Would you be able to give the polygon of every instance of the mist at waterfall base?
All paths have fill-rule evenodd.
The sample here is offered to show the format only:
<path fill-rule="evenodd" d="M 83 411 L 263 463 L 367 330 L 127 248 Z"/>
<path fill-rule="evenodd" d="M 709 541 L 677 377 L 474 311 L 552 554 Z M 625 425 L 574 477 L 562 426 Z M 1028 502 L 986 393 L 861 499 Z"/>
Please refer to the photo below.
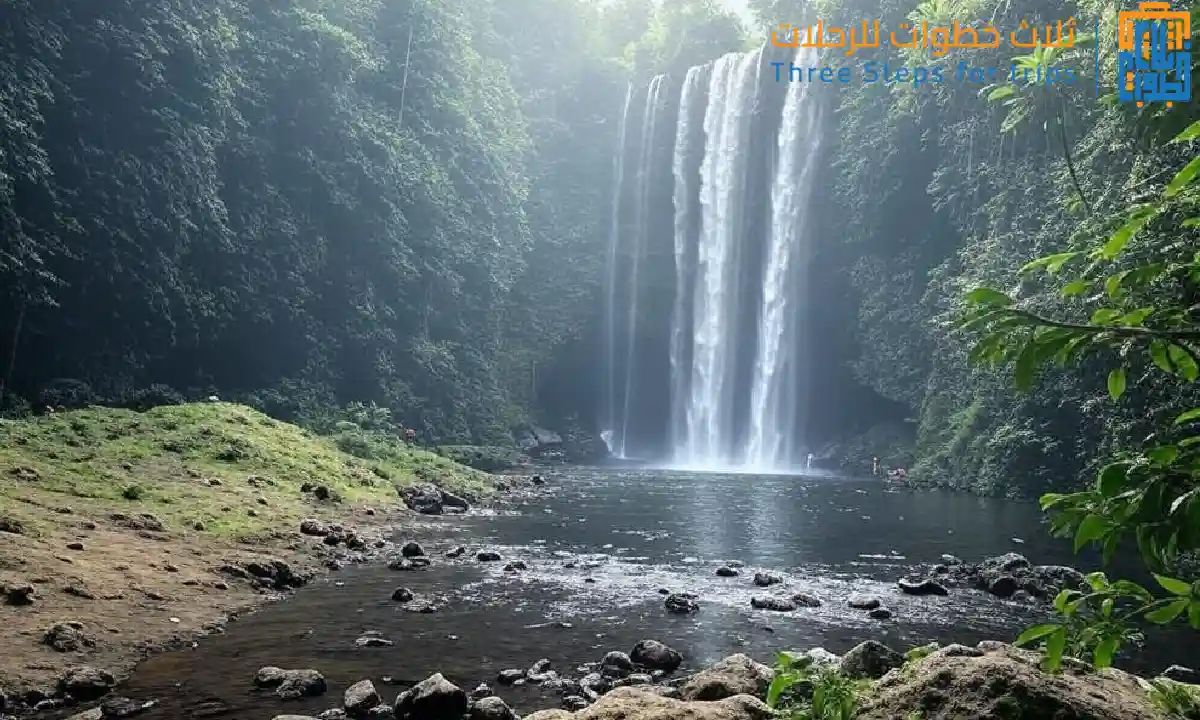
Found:
<path fill-rule="evenodd" d="M 614 160 L 614 184 L 605 291 L 601 435 L 614 458 L 690 470 L 763 474 L 804 473 L 812 468 L 807 431 L 812 378 L 808 265 L 813 246 L 813 187 L 821 138 L 820 101 L 810 83 L 774 83 L 770 47 L 744 53 L 731 53 L 705 65 L 691 67 L 682 79 L 659 74 L 643 88 L 628 88 Z M 790 59 L 797 64 L 815 64 L 816 50 L 802 47 Z"/>

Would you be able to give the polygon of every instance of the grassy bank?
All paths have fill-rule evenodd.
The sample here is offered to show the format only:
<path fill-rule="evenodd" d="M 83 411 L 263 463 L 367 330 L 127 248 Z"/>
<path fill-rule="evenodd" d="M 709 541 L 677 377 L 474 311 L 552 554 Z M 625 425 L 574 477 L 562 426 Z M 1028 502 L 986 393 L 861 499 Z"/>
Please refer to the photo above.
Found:
<path fill-rule="evenodd" d="M 223 402 L 157 407 L 145 412 L 98 408 L 64 412 L 26 420 L 0 422 L 0 470 L 5 476 L 0 488 L 0 509 L 35 528 L 39 524 L 38 501 L 58 496 L 85 499 L 91 509 L 107 508 L 114 512 L 152 512 L 170 528 L 200 528 L 219 536 L 246 537 L 269 531 L 313 513 L 307 486 L 324 486 L 348 504 L 396 504 L 398 488 L 426 481 L 459 491 L 485 492 L 487 475 L 432 453 L 407 447 L 400 442 L 350 430 L 325 438 L 243 406 Z"/>

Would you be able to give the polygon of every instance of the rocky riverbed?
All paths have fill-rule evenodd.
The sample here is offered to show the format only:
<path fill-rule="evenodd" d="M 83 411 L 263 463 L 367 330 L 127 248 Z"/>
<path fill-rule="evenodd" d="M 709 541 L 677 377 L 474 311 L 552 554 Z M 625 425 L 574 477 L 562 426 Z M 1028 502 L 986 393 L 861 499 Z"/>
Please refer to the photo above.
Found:
<path fill-rule="evenodd" d="M 567 718 L 759 717 L 767 667 L 778 649 L 825 647 L 811 656 L 868 679 L 896 670 L 906 651 L 935 639 L 943 645 L 933 663 L 951 663 L 956 673 L 1006 672 L 1019 682 L 1042 682 L 1022 675 L 1030 657 L 996 643 L 1046 613 L 1045 599 L 1082 576 L 1065 566 L 1037 565 L 1014 552 L 967 562 L 922 551 L 929 564 L 914 564 L 901 552 L 856 553 L 843 571 L 789 562 L 771 546 L 741 545 L 745 560 L 716 560 L 738 547 L 694 545 L 707 537 L 673 525 L 644 496 L 634 511 L 618 478 L 610 488 L 559 476 L 503 482 L 520 490 L 510 502 L 455 515 L 461 504 L 430 487 L 406 493 L 402 533 L 350 527 L 314 517 L 301 521 L 288 533 L 302 562 L 281 557 L 248 559 L 215 568 L 220 582 L 270 603 L 304 586 L 294 599 L 212 627 L 213 638 L 180 637 L 178 651 L 150 656 L 126 682 L 87 645 L 100 634 L 85 613 L 46 624 L 43 651 L 76 661 L 55 673 L 56 682 L 9 693 L 9 712 L 38 708 L 49 716 L 172 718 L 378 717 Z M 894 698 L 868 717 L 884 717 L 896 707 L 937 706 L 930 692 L 903 679 L 879 685 Z M 924 675 L 911 660 L 904 670 L 934 686 L 946 679 L 939 665 Z M 737 692 L 696 689 L 699 679 L 714 677 Z M 969 706 L 957 691 L 945 704 L 948 719 Z M 1117 692 L 1116 688 L 1083 685 L 1071 692 Z M 726 493 L 722 501 L 741 513 L 738 497 Z M 505 542 L 520 527 L 527 545 Z M 890 506 L 920 498 L 881 497 Z M 852 485 L 830 489 L 863 497 Z M 837 533 L 838 521 L 821 526 Z"/>

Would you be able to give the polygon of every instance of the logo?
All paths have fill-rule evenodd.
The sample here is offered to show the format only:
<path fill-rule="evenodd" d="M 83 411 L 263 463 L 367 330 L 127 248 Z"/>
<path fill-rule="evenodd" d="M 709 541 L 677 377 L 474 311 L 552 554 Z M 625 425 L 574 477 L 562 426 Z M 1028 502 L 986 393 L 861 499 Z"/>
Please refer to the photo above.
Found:
<path fill-rule="evenodd" d="M 1172 11 L 1167 2 L 1141 2 L 1137 10 L 1120 12 L 1118 19 L 1118 83 L 1119 99 L 1123 102 L 1135 102 L 1139 108 L 1147 103 L 1164 102 L 1169 109 L 1175 102 L 1188 102 L 1191 98 L 1191 42 L 1190 14 L 1186 11 Z"/>

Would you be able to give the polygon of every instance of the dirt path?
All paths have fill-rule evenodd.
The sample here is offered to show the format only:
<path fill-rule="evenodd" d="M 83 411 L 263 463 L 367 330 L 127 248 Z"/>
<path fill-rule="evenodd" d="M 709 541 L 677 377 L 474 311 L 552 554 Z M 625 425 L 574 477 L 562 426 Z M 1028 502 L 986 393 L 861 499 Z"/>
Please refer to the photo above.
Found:
<path fill-rule="evenodd" d="M 394 527 L 413 517 L 406 509 L 380 512 L 361 507 L 345 508 L 345 525 L 366 544 L 363 552 L 327 545 L 322 537 L 301 535 L 293 526 L 256 544 L 230 542 L 198 532 L 157 530 L 153 518 L 90 515 L 64 505 L 54 509 L 57 519 L 43 524 L 37 537 L 0 531 L 0 584 L 6 587 L 8 602 L 0 606 L 0 647 L 4 648 L 0 674 L 0 685 L 9 696 L 36 699 L 39 692 L 49 696 L 68 669 L 82 665 L 97 667 L 120 679 L 147 653 L 189 642 L 199 633 L 218 630 L 229 615 L 260 604 L 324 568 L 323 561 L 338 563 L 359 558 L 390 536 Z M 278 576 L 278 566 L 287 568 L 283 580 Z M 277 577 L 254 577 L 274 570 Z"/>

